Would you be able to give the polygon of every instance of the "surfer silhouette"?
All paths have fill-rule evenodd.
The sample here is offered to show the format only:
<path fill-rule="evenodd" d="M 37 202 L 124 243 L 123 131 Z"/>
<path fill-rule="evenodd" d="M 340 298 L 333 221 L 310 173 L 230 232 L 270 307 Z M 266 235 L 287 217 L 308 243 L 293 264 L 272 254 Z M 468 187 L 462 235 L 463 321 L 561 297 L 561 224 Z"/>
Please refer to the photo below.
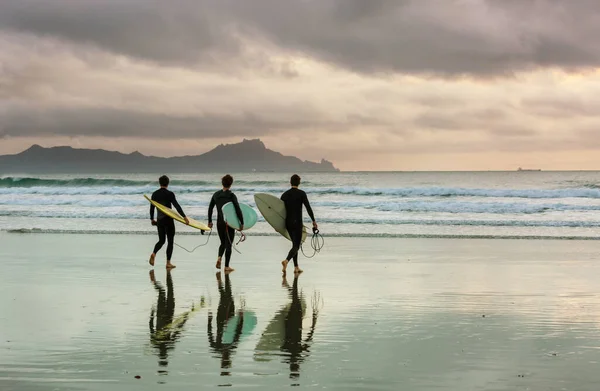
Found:
<path fill-rule="evenodd" d="M 292 242 L 292 247 L 288 253 L 286 259 L 282 261 L 282 271 L 285 276 L 289 261 L 293 258 L 294 266 L 294 273 L 297 274 L 304 272 L 299 268 L 298 259 L 298 253 L 301 244 L 303 231 L 302 212 L 302 206 L 304 205 L 312 221 L 313 230 L 319 229 L 306 194 L 306 193 L 298 188 L 302 179 L 295 173 L 290 180 L 291 188 L 282 194 L 280 198 L 284 203 L 286 208 L 286 227 Z"/>
<path fill-rule="evenodd" d="M 281 357 L 282 363 L 289 365 L 290 379 L 297 379 L 300 375 L 300 366 L 309 355 L 312 344 L 321 304 L 319 295 L 315 294 L 312 299 L 312 323 L 304 340 L 303 337 L 303 321 L 306 314 L 306 304 L 303 294 L 299 291 L 298 284 L 299 275 L 295 274 L 292 287 L 288 284 L 285 274 L 282 278 L 282 286 L 287 290 L 290 301 L 276 313 L 263 332 L 256 346 L 254 358 L 255 361 L 268 362 L 274 357 Z"/>
<path fill-rule="evenodd" d="M 159 367 L 165 369 L 159 369 L 159 373 L 164 375 L 167 374 L 168 359 L 169 351 L 173 350 L 175 343 L 179 338 L 188 319 L 189 315 L 189 311 L 183 314 L 174 322 L 175 303 L 173 283 L 170 271 L 167 269 L 167 289 L 166 294 L 163 286 L 155 280 L 154 270 L 150 270 L 150 280 L 158 294 L 156 306 L 152 307 L 149 320 L 150 342 L 155 349 L 159 359 Z"/>
<path fill-rule="evenodd" d="M 306 339 L 302 340 L 302 326 L 305 310 L 302 296 L 298 291 L 298 276 L 296 273 L 291 289 L 285 276 L 283 278 L 283 286 L 287 288 L 291 299 L 288 312 L 285 318 L 284 339 L 280 350 L 286 354 L 283 359 L 284 363 L 289 364 L 290 372 L 290 378 L 299 378 L 300 365 L 308 355 L 310 347 L 312 343 L 318 316 L 318 311 L 317 304 L 313 305 L 312 322 L 308 333 Z"/>
<path fill-rule="evenodd" d="M 169 269 L 176 267 L 171 262 L 175 232 L 175 226 L 174 221 L 171 217 L 167 216 L 159 210 L 157 210 L 157 220 L 154 219 L 154 213 L 155 207 L 152 203 L 150 206 L 150 217 L 152 225 L 157 225 L 159 240 L 155 245 L 153 252 L 150 257 L 149 264 L 154 267 L 156 254 L 163 246 L 166 238 L 168 242 L 166 253 L 166 267 Z M 169 184 L 169 179 L 165 174 L 159 178 L 160 188 L 153 193 L 151 199 L 169 208 L 174 206 L 181 216 L 184 217 L 186 224 L 189 224 L 189 220 L 186 216 L 176 199 L 175 194 L 167 189 Z"/>
<path fill-rule="evenodd" d="M 216 327 L 216 337 L 213 333 L 213 314 L 209 311 L 207 330 L 208 341 L 212 351 L 220 355 L 221 363 L 221 376 L 229 376 L 232 363 L 231 357 L 238 344 L 243 332 L 244 320 L 244 310 L 241 308 L 235 317 L 236 313 L 229 274 L 225 274 L 225 283 L 224 287 L 221 278 L 221 272 L 216 273 L 218 289 L 220 296 L 217 312 Z M 229 326 L 233 326 L 233 333 L 227 330 Z M 230 321 L 235 323 L 229 325 Z"/>
<path fill-rule="evenodd" d="M 230 189 L 233 183 L 233 177 L 228 174 L 221 179 L 223 189 L 214 193 L 209 204 L 208 215 L 208 225 L 211 230 L 213 226 L 212 219 L 213 212 L 215 205 L 217 208 L 217 229 L 220 240 L 220 246 L 218 252 L 218 258 L 216 264 L 216 269 L 221 269 L 221 263 L 223 254 L 225 254 L 225 267 L 224 271 L 227 273 L 235 271 L 230 266 L 230 261 L 232 253 L 232 241 L 234 240 L 235 230 L 227 225 L 224 219 L 222 208 L 226 203 L 231 202 L 233 203 L 240 225 L 240 231 L 243 230 L 244 223 L 242 213 L 236 195 Z"/>

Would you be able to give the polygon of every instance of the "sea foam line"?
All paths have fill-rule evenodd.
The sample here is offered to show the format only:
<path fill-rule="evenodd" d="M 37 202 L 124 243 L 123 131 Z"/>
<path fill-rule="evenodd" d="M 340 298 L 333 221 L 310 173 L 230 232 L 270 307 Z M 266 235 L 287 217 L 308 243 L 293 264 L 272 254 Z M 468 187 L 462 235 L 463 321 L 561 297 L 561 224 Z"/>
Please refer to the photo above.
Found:
<path fill-rule="evenodd" d="M 402 198 L 411 197 L 440 197 L 444 198 L 461 197 L 545 199 L 570 198 L 589 198 L 596 199 L 600 198 L 600 189 L 590 188 L 542 189 L 490 189 L 439 187 L 378 188 L 356 187 L 316 187 L 304 186 L 307 193 L 317 195 L 330 195 L 381 196 Z M 130 195 L 150 193 L 158 187 L 154 184 L 131 186 L 54 186 L 0 187 L 0 195 L 5 194 L 23 195 L 27 194 L 58 195 Z M 234 191 L 248 193 L 270 193 L 278 196 L 288 188 L 284 186 L 248 185 L 235 186 Z M 191 186 L 184 186 L 173 184 L 170 188 L 178 194 L 201 193 L 211 193 L 219 189 L 216 184 Z"/>
<path fill-rule="evenodd" d="M 347 238 L 393 238 L 416 239 L 479 239 L 502 240 L 600 240 L 600 236 L 584 236 L 562 235 L 558 236 L 542 235 L 470 235 L 458 234 L 454 235 L 450 234 L 400 234 L 388 233 L 384 234 L 376 233 L 335 233 L 331 234 L 325 234 L 326 237 Z M 124 234 L 135 235 L 156 235 L 155 231 L 129 231 L 125 232 L 121 231 L 103 230 L 68 230 L 38 229 L 34 228 L 32 229 L 14 229 L 0 230 L 9 234 L 70 234 L 93 235 L 120 235 Z M 257 232 L 247 232 L 245 236 L 268 237 L 281 236 L 277 233 Z M 178 232 L 177 236 L 200 236 L 197 232 Z M 205 240 L 204 235 L 201 240 Z"/>

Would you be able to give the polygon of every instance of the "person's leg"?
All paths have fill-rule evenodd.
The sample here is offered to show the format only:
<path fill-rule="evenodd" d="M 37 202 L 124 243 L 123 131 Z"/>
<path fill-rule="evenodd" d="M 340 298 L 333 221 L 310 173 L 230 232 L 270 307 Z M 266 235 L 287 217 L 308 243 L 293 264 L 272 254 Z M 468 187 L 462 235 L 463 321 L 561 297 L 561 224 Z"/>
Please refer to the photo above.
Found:
<path fill-rule="evenodd" d="M 154 266 L 155 257 L 157 252 L 161 249 L 165 242 L 166 232 L 165 227 L 162 221 L 158 219 L 157 226 L 159 240 L 155 245 L 153 252 L 150 257 L 149 262 L 151 266 Z"/>
<path fill-rule="evenodd" d="M 175 225 L 173 220 L 169 218 L 169 221 L 165 224 L 167 240 L 168 240 L 167 251 L 167 262 L 166 267 L 168 268 L 172 268 L 176 267 L 171 262 L 173 251 L 175 231 Z"/>
<path fill-rule="evenodd" d="M 298 254 L 301 244 L 303 229 L 303 225 L 299 225 L 293 228 L 293 234 L 290 235 L 292 239 L 294 252 L 293 256 L 294 268 L 295 266 L 294 273 L 302 273 L 302 271 L 299 267 L 298 262 Z"/>
<path fill-rule="evenodd" d="M 227 236 L 226 224 L 223 222 L 217 222 L 217 231 L 219 236 L 220 242 L 220 244 L 218 252 L 218 257 L 216 265 L 216 268 L 219 269 L 221 268 L 221 261 L 222 257 L 225 252 L 226 248 L 226 244 L 230 241 L 229 240 Z"/>
<path fill-rule="evenodd" d="M 235 234 L 235 230 L 232 228 L 227 226 L 226 229 L 227 235 L 227 240 L 225 254 L 225 270 L 226 272 L 230 272 L 234 271 L 234 269 L 230 267 L 230 261 L 232 253 L 232 241 L 234 240 Z"/>
<path fill-rule="evenodd" d="M 292 248 L 290 249 L 286 258 L 282 263 L 282 271 L 285 275 L 287 267 L 290 260 L 294 258 L 294 264 L 296 269 L 298 268 L 297 263 L 297 255 L 300 246 L 302 234 L 302 224 L 286 224 L 286 228 L 292 242 Z"/>

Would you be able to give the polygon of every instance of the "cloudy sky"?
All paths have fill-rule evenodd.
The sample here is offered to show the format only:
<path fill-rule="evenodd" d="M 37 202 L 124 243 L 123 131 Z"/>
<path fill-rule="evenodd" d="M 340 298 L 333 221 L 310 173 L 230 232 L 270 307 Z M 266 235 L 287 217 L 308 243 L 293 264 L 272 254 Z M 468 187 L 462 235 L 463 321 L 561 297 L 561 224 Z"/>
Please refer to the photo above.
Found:
<path fill-rule="evenodd" d="M 86 0 L 0 0 L 0 154 L 17 153 L 35 143 L 46 146 L 69 145 L 167 156 L 204 153 L 220 143 L 234 143 L 246 138 L 261 138 L 269 148 L 308 160 L 327 159 L 343 170 L 386 170 L 515 169 L 519 166 L 549 169 L 600 169 L 600 13 L 598 0 Z"/>

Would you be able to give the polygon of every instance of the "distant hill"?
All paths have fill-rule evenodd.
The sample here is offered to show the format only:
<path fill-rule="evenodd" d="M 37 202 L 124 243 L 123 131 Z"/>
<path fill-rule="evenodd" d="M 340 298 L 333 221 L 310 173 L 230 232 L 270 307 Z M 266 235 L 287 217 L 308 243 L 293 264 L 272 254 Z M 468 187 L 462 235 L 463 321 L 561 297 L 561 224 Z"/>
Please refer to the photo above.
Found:
<path fill-rule="evenodd" d="M 164 158 L 143 155 L 137 151 L 129 154 L 105 150 L 77 149 L 67 146 L 47 148 L 35 145 L 18 154 L 0 156 L 0 173 L 27 173 L 31 174 L 66 173 L 186 173 L 209 172 L 271 172 L 275 171 L 304 172 L 331 172 L 340 171 L 330 162 L 323 159 L 319 162 L 303 161 L 296 157 L 284 155 L 266 148 L 263 142 L 258 139 L 249 140 L 245 139 L 240 143 L 220 145 L 208 152 L 201 155 Z"/>

